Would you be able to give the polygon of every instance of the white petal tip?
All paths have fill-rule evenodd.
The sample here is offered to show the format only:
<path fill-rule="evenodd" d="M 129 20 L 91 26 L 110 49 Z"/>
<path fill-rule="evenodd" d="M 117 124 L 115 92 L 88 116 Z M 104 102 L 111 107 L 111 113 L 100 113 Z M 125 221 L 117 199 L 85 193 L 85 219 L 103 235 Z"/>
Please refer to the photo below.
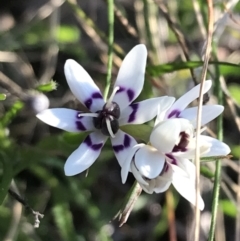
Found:
<path fill-rule="evenodd" d="M 124 185 L 126 181 L 128 176 L 129 171 L 129 167 L 127 165 L 123 165 L 121 171 L 121 176 L 122 182 Z"/>
<path fill-rule="evenodd" d="M 40 112 L 35 116 L 42 121 L 44 121 L 45 120 L 47 115 L 48 115 L 48 109 L 46 110 L 44 110 Z"/>
<path fill-rule="evenodd" d="M 66 167 L 65 165 L 64 170 L 65 176 L 68 176 L 69 177 L 77 175 L 79 173 L 76 173 L 76 170 L 74 173 L 74 168 L 66 168 Z"/>
<path fill-rule="evenodd" d="M 202 212 L 203 211 L 205 206 L 204 202 L 203 201 L 202 199 L 199 206 L 199 208 Z"/>
<path fill-rule="evenodd" d="M 198 207 L 200 211 L 203 211 L 205 206 L 204 202 L 201 196 L 199 194 L 199 200 Z M 195 201 L 194 203 L 191 204 L 196 205 Z"/>
<path fill-rule="evenodd" d="M 142 50 L 147 52 L 147 49 L 145 45 L 144 44 L 140 44 L 138 45 L 137 45 L 133 48 L 139 48 L 140 49 L 141 47 Z"/>
<path fill-rule="evenodd" d="M 227 144 L 223 143 L 224 145 L 222 148 L 222 149 L 225 154 L 223 155 L 227 155 L 230 154 L 231 150 L 230 148 Z"/>
<path fill-rule="evenodd" d="M 122 168 L 121 173 L 121 179 L 123 184 L 125 184 L 126 180 L 127 180 L 127 176 L 125 172 L 124 173 Z"/>
<path fill-rule="evenodd" d="M 213 105 L 213 108 L 215 108 L 215 113 L 216 111 L 219 116 L 224 110 L 224 106 L 220 105 Z"/>
<path fill-rule="evenodd" d="M 78 64 L 75 60 L 71 59 L 67 59 L 69 60 L 66 60 L 64 67 L 70 67 L 70 65 L 74 64 Z"/>
<path fill-rule="evenodd" d="M 76 170 L 77 168 L 73 166 L 67 165 L 65 165 L 64 168 L 64 172 L 66 176 L 74 176 L 80 173 L 81 172 L 79 172 Z"/>
<path fill-rule="evenodd" d="M 122 184 L 125 184 L 127 179 L 127 177 L 122 177 Z"/>
<path fill-rule="evenodd" d="M 204 83 L 209 86 L 210 89 L 212 85 L 212 80 L 206 80 Z"/>

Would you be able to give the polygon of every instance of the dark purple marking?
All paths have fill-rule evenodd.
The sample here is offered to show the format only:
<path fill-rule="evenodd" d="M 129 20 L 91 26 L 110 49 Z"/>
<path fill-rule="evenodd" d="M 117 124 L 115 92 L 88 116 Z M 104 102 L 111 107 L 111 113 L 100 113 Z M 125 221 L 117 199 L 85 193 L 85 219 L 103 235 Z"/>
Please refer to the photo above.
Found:
<path fill-rule="evenodd" d="M 115 152 L 117 153 L 123 150 L 124 148 L 124 146 L 122 145 L 115 145 L 117 146 L 113 146 L 114 153 Z"/>
<path fill-rule="evenodd" d="M 174 158 L 172 154 L 165 154 L 168 158 L 173 160 Z"/>
<path fill-rule="evenodd" d="M 103 98 L 101 94 L 102 93 L 96 92 L 94 92 L 91 96 L 91 97 L 87 99 L 84 103 L 86 107 L 90 110 L 91 106 L 93 102 L 93 99 L 102 99 Z"/>
<path fill-rule="evenodd" d="M 180 135 L 181 138 L 178 144 L 174 146 L 173 150 L 171 151 L 174 152 L 183 152 L 187 151 L 187 147 L 189 143 L 189 134 L 185 133 L 186 132 L 181 132 Z"/>
<path fill-rule="evenodd" d="M 129 147 L 131 142 L 131 140 L 129 136 L 125 134 L 124 139 L 124 147 Z"/>
<path fill-rule="evenodd" d="M 176 160 L 172 154 L 165 154 L 170 160 L 171 158 L 171 164 L 177 165 L 177 161 Z"/>
<path fill-rule="evenodd" d="M 169 112 L 168 118 L 175 117 L 179 117 L 179 116 L 181 112 L 182 111 L 175 109 L 177 110 L 173 110 L 170 114 Z"/>
<path fill-rule="evenodd" d="M 86 107 L 90 110 L 92 103 L 92 98 L 88 98 L 90 99 L 87 99 L 84 103 Z"/>
<path fill-rule="evenodd" d="M 84 141 L 85 144 L 90 148 L 95 151 L 97 151 L 101 149 L 103 145 L 103 143 L 93 144 L 92 143 L 91 137 L 88 135 Z"/>
<path fill-rule="evenodd" d="M 130 115 L 129 116 L 128 123 L 129 123 L 133 122 L 136 118 L 136 113 L 139 107 L 139 104 L 137 103 L 133 103 L 135 104 L 131 104 L 130 106 L 132 109 L 132 111 Z"/>
<path fill-rule="evenodd" d="M 172 151 L 173 152 L 186 152 L 187 150 L 187 148 L 186 147 L 182 147 L 177 145 L 175 145 Z"/>
<path fill-rule="evenodd" d="M 167 172 L 169 169 L 169 165 L 165 163 L 166 165 L 163 171 L 163 172 Z"/>
<path fill-rule="evenodd" d="M 95 99 L 102 99 L 103 98 L 101 94 L 102 93 L 96 92 L 92 94 L 92 98 Z"/>
<path fill-rule="evenodd" d="M 86 131 L 86 128 L 81 121 L 76 121 L 77 129 L 80 131 Z"/>
<path fill-rule="evenodd" d="M 130 89 L 128 89 L 127 92 L 128 98 L 130 103 L 133 99 L 134 97 L 134 91 Z"/>
<path fill-rule="evenodd" d="M 126 90 L 125 89 L 125 88 L 120 86 L 119 85 L 119 90 L 115 93 L 120 93 Z"/>
<path fill-rule="evenodd" d="M 177 163 L 176 159 L 173 159 L 171 163 L 171 164 L 176 165 L 177 165 Z"/>
<path fill-rule="evenodd" d="M 103 145 L 104 144 L 101 143 L 97 144 L 92 145 L 92 147 L 91 148 L 95 151 L 97 151 L 101 149 Z"/>
<path fill-rule="evenodd" d="M 176 160 L 172 154 L 165 154 L 167 158 L 168 157 L 170 160 L 171 158 L 171 163 L 175 165 L 177 165 L 177 164 Z"/>
<path fill-rule="evenodd" d="M 124 137 L 123 144 L 113 146 L 114 151 L 118 153 L 119 152 L 125 149 L 126 148 L 128 148 L 130 146 L 131 140 L 129 136 L 128 135 L 124 135 Z"/>
<path fill-rule="evenodd" d="M 130 103 L 134 98 L 134 96 L 135 92 L 131 89 L 127 89 L 127 91 L 126 88 L 119 86 L 119 90 L 115 93 L 120 93 L 124 91 L 126 91 L 128 98 Z"/>
<path fill-rule="evenodd" d="M 163 169 L 159 176 L 163 174 L 163 173 L 168 171 L 169 167 L 167 162 L 165 162 L 164 165 Z"/>
<path fill-rule="evenodd" d="M 91 147 L 92 143 L 90 136 L 89 135 L 85 138 L 84 143 L 85 143 L 90 147 Z"/>

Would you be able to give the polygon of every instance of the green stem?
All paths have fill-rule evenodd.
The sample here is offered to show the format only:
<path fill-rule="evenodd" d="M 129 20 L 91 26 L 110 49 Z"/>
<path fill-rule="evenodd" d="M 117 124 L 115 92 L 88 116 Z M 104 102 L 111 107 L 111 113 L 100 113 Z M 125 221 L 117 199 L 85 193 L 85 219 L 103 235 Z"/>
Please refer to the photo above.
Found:
<path fill-rule="evenodd" d="M 11 182 L 12 178 L 12 167 L 10 162 L 6 159 L 5 155 L 1 152 L 0 153 L 0 160 L 2 163 L 3 168 L 3 172 L 2 177 L 0 181 L 0 205 L 1 205 L 5 198 L 7 194 L 9 186 Z"/>
<path fill-rule="evenodd" d="M 106 100 L 108 96 L 109 91 L 111 84 L 112 63 L 113 61 L 113 53 L 114 35 L 114 0 L 108 0 L 108 23 L 109 27 L 108 44 L 108 58 L 107 73 L 106 84 L 104 92 L 104 99 Z"/>
<path fill-rule="evenodd" d="M 221 178 L 220 179 L 221 173 L 221 160 L 217 160 L 216 163 L 216 168 L 214 181 L 213 194 L 212 213 L 211 224 L 209 234 L 208 241 L 213 241 L 214 239 L 217 215 L 219 199 L 220 186 Z M 223 94 L 221 89 L 219 68 L 220 67 L 216 66 L 216 80 L 217 80 L 216 84 L 216 88 L 218 100 L 218 104 L 223 105 Z M 217 120 L 217 136 L 219 140 L 223 140 L 223 129 L 222 127 L 223 119 L 222 115 L 220 115 Z M 214 43 L 213 45 L 213 53 L 216 59 L 216 47 Z"/>
<path fill-rule="evenodd" d="M 8 110 L 0 120 L 1 126 L 1 127 L 5 127 L 9 125 L 14 118 L 18 113 L 24 106 L 24 105 L 21 101 L 17 101 L 11 106 L 10 110 Z"/>

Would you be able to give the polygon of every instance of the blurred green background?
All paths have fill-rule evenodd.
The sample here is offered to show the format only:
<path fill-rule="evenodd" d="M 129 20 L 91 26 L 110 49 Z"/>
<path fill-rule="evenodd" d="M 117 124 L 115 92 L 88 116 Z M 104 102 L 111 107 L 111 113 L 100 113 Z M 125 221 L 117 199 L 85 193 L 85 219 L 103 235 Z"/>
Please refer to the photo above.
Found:
<path fill-rule="evenodd" d="M 40 122 L 35 116 L 36 110 L 35 102 L 46 85 L 44 94 L 50 99 L 50 107 L 62 107 L 80 110 L 84 109 L 71 93 L 65 79 L 63 67 L 66 60 L 71 57 L 82 65 L 103 90 L 107 71 L 107 36 L 108 32 L 107 9 L 107 1 L 99 0 L 66 1 L 62 0 L 9 0 L 0 2 L 0 94 L 0 142 L 0 198 L 4 200 L 0 208 L 0 240 L 7 241 L 15 240 L 20 241 L 111 241 L 120 241 L 137 240 L 141 241 L 172 240 L 171 231 L 175 230 L 178 241 L 193 241 L 193 228 L 194 212 L 190 204 L 171 189 L 167 193 L 148 195 L 142 192 L 126 224 L 120 227 L 117 220 L 113 221 L 113 217 L 117 213 L 134 181 L 134 177 L 130 174 L 126 184 L 121 184 L 120 169 L 108 141 L 99 158 L 90 169 L 87 178 L 84 173 L 71 177 L 65 177 L 63 170 L 65 161 L 72 151 L 79 146 L 85 135 L 64 132 Z M 170 95 L 178 97 L 195 85 L 189 68 L 194 69 L 194 76 L 197 83 L 200 79 L 202 60 L 202 54 L 206 38 L 207 12 L 206 1 L 195 0 L 182 2 L 174 0 L 156 2 L 149 0 L 117 0 L 115 4 L 115 15 L 114 36 L 115 40 L 112 79 L 115 80 L 121 61 L 127 52 L 138 43 L 146 44 L 149 54 L 144 88 L 139 100 L 155 96 Z M 216 241 L 240 241 L 240 167 L 239 163 L 240 153 L 240 122 L 239 117 L 240 107 L 240 21 L 238 1 L 214 1 L 214 17 L 216 22 L 214 35 L 213 52 L 209 66 L 208 78 L 215 83 L 221 80 L 223 88 L 225 104 L 224 121 L 224 141 L 231 146 L 233 159 L 222 161 L 223 167 L 221 193 L 216 232 Z M 212 178 L 201 177 L 201 189 L 206 205 L 201 217 L 201 240 L 207 240 L 211 216 Z M 38 229 L 33 229 L 34 218 L 31 212 L 6 193 L 9 186 L 23 197 L 33 209 L 44 214 Z M 214 173 L 214 161 L 202 165 L 202 174 Z M 212 87 L 208 103 L 217 103 L 215 92 Z M 210 134 L 216 132 L 216 122 L 209 124 Z M 57 89 L 51 92 L 51 79 L 57 83 Z M 180 33 L 180 38 L 176 33 L 177 29 Z M 183 46 L 188 50 L 184 54 Z"/>

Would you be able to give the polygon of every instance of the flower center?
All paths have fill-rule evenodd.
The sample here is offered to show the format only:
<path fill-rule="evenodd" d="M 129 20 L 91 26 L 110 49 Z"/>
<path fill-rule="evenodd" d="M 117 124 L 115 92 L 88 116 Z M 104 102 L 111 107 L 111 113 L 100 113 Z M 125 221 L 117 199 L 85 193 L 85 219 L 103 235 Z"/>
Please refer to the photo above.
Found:
<path fill-rule="evenodd" d="M 178 144 L 174 146 L 173 150 L 171 151 L 174 152 L 183 152 L 187 150 L 187 147 L 189 143 L 189 138 L 190 138 L 189 134 L 188 134 L 185 132 L 181 132 L 179 138 L 180 136 L 180 140 Z"/>
<path fill-rule="evenodd" d="M 119 105 L 115 102 L 112 102 L 114 96 L 119 89 L 119 87 L 116 87 L 113 91 L 113 92 L 109 99 L 103 107 L 102 110 L 95 112 L 99 115 L 97 117 L 93 118 L 93 123 L 96 129 L 102 130 L 101 131 L 102 133 L 107 136 L 111 136 L 113 139 L 115 136 L 115 135 L 119 129 L 119 125 L 118 120 L 120 116 L 120 109 Z"/>

